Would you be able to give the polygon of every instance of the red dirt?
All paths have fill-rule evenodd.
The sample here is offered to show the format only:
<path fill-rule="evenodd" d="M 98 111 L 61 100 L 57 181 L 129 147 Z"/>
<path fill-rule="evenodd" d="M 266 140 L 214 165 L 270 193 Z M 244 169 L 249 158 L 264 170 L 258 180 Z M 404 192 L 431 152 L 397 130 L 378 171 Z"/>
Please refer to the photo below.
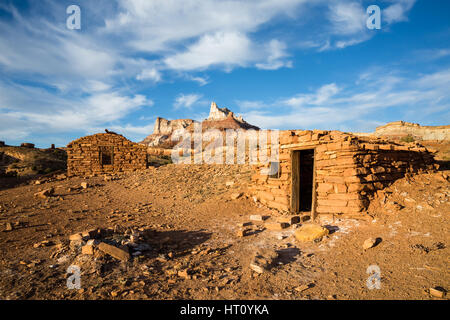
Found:
<path fill-rule="evenodd" d="M 432 287 L 450 288 L 450 277 L 448 272 L 450 193 L 448 179 L 449 171 L 420 175 L 399 180 L 373 200 L 369 212 L 375 219 L 371 221 L 320 217 L 318 221 L 332 231 L 321 242 L 298 243 L 293 236 L 296 225 L 281 231 L 264 230 L 263 223 L 253 222 L 251 235 L 237 237 L 238 223 L 248 221 L 251 214 L 270 215 L 269 221 L 275 221 L 279 214 L 262 206 L 245 196 L 232 201 L 231 194 L 245 191 L 251 173 L 247 166 L 168 165 L 117 177 L 111 182 L 99 177 L 86 179 L 75 178 L 18 186 L 0 191 L 0 299 L 436 299 L 423 291 Z M 85 255 L 69 246 L 68 237 L 72 234 L 95 228 L 116 227 L 117 230 L 140 229 L 151 249 L 125 263 L 103 254 Z M 248 268 L 252 255 L 260 248 L 275 249 L 279 256 L 274 267 L 260 275 Z M 81 269 L 81 290 L 71 290 L 66 287 L 67 267 L 77 264 Z M 371 264 L 380 267 L 381 288 L 370 290 L 365 283 L 370 275 L 365 272 Z M 45 199 L 35 199 L 34 193 L 51 187 L 55 187 L 55 196 Z M 361 245 L 369 237 L 382 238 L 376 246 L 365 251 Z M 34 244 L 48 240 L 56 245 L 35 248 Z M 78 188 L 84 180 L 91 185 L 86 189 Z M 13 225 L 13 231 L 4 231 L 7 222 Z M 226 186 L 226 181 L 234 181 L 233 186 Z M 185 276 L 186 269 L 191 278 Z"/>

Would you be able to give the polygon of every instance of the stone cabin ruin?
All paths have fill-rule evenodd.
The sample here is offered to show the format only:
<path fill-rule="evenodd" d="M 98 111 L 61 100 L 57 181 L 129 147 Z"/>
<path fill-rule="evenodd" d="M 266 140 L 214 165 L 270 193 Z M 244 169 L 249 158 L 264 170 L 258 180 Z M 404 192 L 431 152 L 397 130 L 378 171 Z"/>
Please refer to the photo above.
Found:
<path fill-rule="evenodd" d="M 308 213 L 314 218 L 317 214 L 331 214 L 360 217 L 368 207 L 370 198 L 379 190 L 383 189 L 398 179 L 403 177 L 408 173 L 415 173 L 435 170 L 433 155 L 425 148 L 415 143 L 405 144 L 395 143 L 379 138 L 362 137 L 337 131 L 304 131 L 279 131 L 279 162 L 259 163 L 253 166 L 252 183 L 249 190 L 251 194 L 268 207 L 297 214 Z M 274 166 L 279 170 L 273 175 L 261 175 L 261 169 L 269 169 Z M 270 170 L 271 173 L 277 170 Z"/>
<path fill-rule="evenodd" d="M 69 176 L 78 175 L 84 176 L 134 171 L 147 168 L 147 157 L 146 146 L 135 143 L 130 141 L 123 136 L 112 132 L 101 133 L 83 137 L 73 141 L 67 145 L 67 170 Z"/>

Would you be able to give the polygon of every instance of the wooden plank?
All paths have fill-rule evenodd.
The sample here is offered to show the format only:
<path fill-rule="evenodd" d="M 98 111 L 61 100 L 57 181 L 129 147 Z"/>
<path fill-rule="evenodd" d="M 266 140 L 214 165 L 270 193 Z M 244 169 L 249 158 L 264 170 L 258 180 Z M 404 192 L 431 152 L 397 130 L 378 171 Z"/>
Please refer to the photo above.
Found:
<path fill-rule="evenodd" d="M 281 149 L 292 149 L 301 150 L 312 149 L 318 145 L 319 145 L 319 142 L 317 141 L 310 141 L 312 142 L 307 142 L 291 144 L 283 145 L 280 146 Z"/>
<path fill-rule="evenodd" d="M 312 220 L 314 221 L 316 217 L 316 169 L 315 171 L 316 165 L 316 159 L 317 153 L 315 148 L 314 147 L 313 164 L 313 183 L 312 196 L 311 215 Z"/>
<path fill-rule="evenodd" d="M 291 175 L 292 179 L 291 188 L 291 208 L 292 212 L 297 213 L 298 213 L 300 208 L 299 207 L 300 201 L 299 197 L 300 179 L 300 171 L 299 173 L 300 165 L 300 152 L 298 151 L 291 151 L 291 167 L 292 173 Z"/>

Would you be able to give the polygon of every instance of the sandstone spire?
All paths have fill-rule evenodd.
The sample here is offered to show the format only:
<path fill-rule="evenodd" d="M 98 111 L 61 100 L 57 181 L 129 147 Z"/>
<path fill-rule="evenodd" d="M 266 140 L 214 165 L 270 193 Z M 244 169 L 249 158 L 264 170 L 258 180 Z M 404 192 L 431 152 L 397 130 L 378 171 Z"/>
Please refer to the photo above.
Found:
<path fill-rule="evenodd" d="M 228 115 L 231 111 L 229 109 L 225 108 L 219 108 L 215 102 L 212 102 L 211 105 L 210 112 L 208 117 L 207 120 L 221 120 L 226 119 Z"/>

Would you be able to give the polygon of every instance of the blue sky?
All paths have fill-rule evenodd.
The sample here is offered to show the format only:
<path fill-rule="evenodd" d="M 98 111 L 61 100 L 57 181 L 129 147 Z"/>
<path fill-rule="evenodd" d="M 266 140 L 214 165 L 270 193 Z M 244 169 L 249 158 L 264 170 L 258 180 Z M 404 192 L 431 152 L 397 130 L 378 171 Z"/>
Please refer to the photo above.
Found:
<path fill-rule="evenodd" d="M 211 100 L 241 115 L 249 122 L 263 128 L 280 129 L 334 129 L 348 131 L 368 132 L 389 121 L 403 120 L 428 125 L 445 125 L 450 123 L 450 2 L 445 0 L 386 0 L 380 1 L 326 0 L 164 0 L 34 1 L 0 0 L 0 139 L 14 145 L 27 141 L 46 148 L 51 142 L 62 147 L 75 138 L 109 129 L 123 134 L 134 141 L 139 141 L 152 132 L 154 120 L 159 116 L 170 119 L 187 118 L 201 120 L 207 117 Z M 66 8 L 73 3 L 81 7 L 81 30 L 69 30 L 66 26 Z M 368 30 L 366 8 L 377 4 L 381 9 L 381 29 Z"/>

